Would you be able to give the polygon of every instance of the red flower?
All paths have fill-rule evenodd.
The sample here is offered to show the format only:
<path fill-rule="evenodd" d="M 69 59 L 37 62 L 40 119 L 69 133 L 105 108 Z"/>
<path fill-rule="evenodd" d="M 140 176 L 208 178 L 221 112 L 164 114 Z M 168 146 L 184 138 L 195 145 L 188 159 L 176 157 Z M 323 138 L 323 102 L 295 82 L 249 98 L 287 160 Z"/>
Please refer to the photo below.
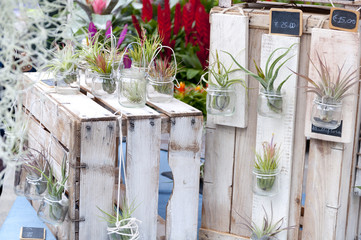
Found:
<path fill-rule="evenodd" d="M 160 3 L 158 6 L 158 31 L 160 36 L 162 40 L 163 45 L 170 46 L 171 30 L 171 16 L 170 11 L 169 0 L 165 0 L 164 5 L 164 9 L 162 9 Z"/>
<path fill-rule="evenodd" d="M 132 21 L 135 28 L 138 34 L 139 38 L 143 39 L 142 38 L 141 29 L 139 23 L 139 22 L 135 15 L 132 15 Z"/>
<path fill-rule="evenodd" d="M 204 69 L 207 65 L 207 61 L 209 52 L 210 36 L 210 30 L 209 15 L 205 10 L 204 6 L 201 4 L 199 4 L 196 13 L 196 17 L 195 15 L 196 22 L 195 26 L 197 34 L 197 43 L 200 49 L 197 53 L 197 55 Z"/>
<path fill-rule="evenodd" d="M 143 0 L 143 4 L 142 13 L 141 17 L 144 22 L 147 22 L 151 20 L 153 16 L 153 10 L 152 5 L 150 1 L 151 0 Z"/>
<path fill-rule="evenodd" d="M 194 20 L 194 5 L 190 2 L 189 2 L 185 4 L 183 8 L 183 23 L 186 36 L 186 44 L 191 41 L 191 36 L 193 31 L 193 27 L 192 27 Z"/>
<path fill-rule="evenodd" d="M 106 0 L 95 0 L 91 2 L 93 9 L 93 10 L 95 14 L 102 14 L 103 10 L 106 8 L 107 2 Z"/>
<path fill-rule="evenodd" d="M 177 3 L 176 6 L 175 10 L 174 21 L 173 34 L 176 35 L 177 35 L 182 26 L 182 22 L 181 7 L 180 3 Z"/>

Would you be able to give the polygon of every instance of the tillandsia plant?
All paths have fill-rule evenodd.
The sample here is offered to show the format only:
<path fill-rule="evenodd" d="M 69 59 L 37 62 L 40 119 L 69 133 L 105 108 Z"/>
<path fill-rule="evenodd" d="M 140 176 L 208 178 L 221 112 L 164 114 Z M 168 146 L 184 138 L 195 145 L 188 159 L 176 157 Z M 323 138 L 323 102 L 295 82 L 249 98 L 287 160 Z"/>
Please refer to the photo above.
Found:
<path fill-rule="evenodd" d="M 281 70 L 285 63 L 289 61 L 293 56 L 285 58 L 291 50 L 296 44 L 292 44 L 289 48 L 278 48 L 271 52 L 271 53 L 267 59 L 266 64 L 264 70 L 256 64 L 255 60 L 254 63 L 257 73 L 254 73 L 239 64 L 236 60 L 230 53 L 225 52 L 230 56 L 240 69 L 241 69 L 260 83 L 262 87 L 262 91 L 265 93 L 267 100 L 267 104 L 270 110 L 276 113 L 282 113 L 282 109 L 283 101 L 281 95 L 281 91 L 283 86 L 292 74 L 288 75 L 285 79 L 282 80 L 278 86 L 275 86 L 275 81 L 277 78 L 280 70 Z M 278 52 L 282 52 L 282 54 L 275 58 L 275 56 Z"/>
<path fill-rule="evenodd" d="M 177 69 L 177 68 L 176 64 L 172 61 L 171 62 L 167 59 L 161 59 L 161 58 L 154 60 L 153 66 L 150 66 L 149 71 L 148 73 L 151 78 L 158 82 L 169 82 L 172 77 L 174 77 L 176 73 Z"/>
<path fill-rule="evenodd" d="M 139 233 L 137 224 L 138 220 L 132 217 L 132 215 L 135 209 L 134 206 L 128 206 L 124 199 L 121 210 L 116 207 L 114 211 L 119 211 L 112 214 L 106 212 L 98 207 L 97 207 L 102 213 L 101 219 L 107 222 L 108 228 L 108 234 L 111 240 L 134 240 L 139 239 Z"/>
<path fill-rule="evenodd" d="M 257 187 L 263 191 L 268 191 L 272 190 L 276 180 L 279 170 L 280 152 L 280 148 L 274 141 L 274 136 L 273 134 L 270 142 L 266 141 L 262 143 L 262 152 L 256 152 L 255 156 L 254 171 L 256 175 Z"/>
<path fill-rule="evenodd" d="M 272 202 L 271 205 L 271 216 L 268 215 L 263 205 L 262 207 L 263 209 L 265 214 L 263 218 L 263 221 L 261 225 L 257 225 L 254 221 L 250 220 L 247 219 L 241 216 L 239 216 L 245 220 L 243 224 L 247 229 L 251 231 L 251 239 L 254 240 L 270 240 L 279 239 L 275 236 L 281 232 L 289 230 L 294 228 L 294 226 L 286 227 L 282 227 L 282 226 L 284 222 L 284 218 L 279 219 L 278 221 L 274 222 L 273 217 L 273 211 Z"/>
<path fill-rule="evenodd" d="M 241 70 L 239 69 L 232 69 L 232 65 L 227 68 L 220 60 L 218 55 L 218 51 L 216 51 L 215 56 L 215 62 L 208 67 L 208 72 L 202 75 L 202 80 L 208 84 L 207 93 L 207 112 L 210 114 L 231 114 L 234 112 L 235 90 L 230 87 L 235 84 L 240 84 L 246 88 L 245 80 L 241 79 L 234 79 L 229 75 L 233 72 Z M 204 75 L 208 73 L 208 80 L 205 80 Z"/>

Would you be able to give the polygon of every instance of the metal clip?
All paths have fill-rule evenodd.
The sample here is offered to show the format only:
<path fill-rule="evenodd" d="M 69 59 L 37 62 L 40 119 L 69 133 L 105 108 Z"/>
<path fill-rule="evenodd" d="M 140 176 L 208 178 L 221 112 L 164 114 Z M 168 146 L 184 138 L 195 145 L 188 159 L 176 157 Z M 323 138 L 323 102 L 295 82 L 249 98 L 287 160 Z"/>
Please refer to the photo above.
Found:
<path fill-rule="evenodd" d="M 326 204 L 326 207 L 338 210 L 341 206 L 341 205 L 340 203 L 337 207 L 329 205 L 330 204 Z"/>
<path fill-rule="evenodd" d="M 71 219 L 69 216 L 69 220 L 72 222 L 81 222 L 85 221 L 85 218 L 81 217 L 83 218 L 77 219 Z"/>
<path fill-rule="evenodd" d="M 83 163 L 82 163 L 78 166 L 77 166 L 73 164 L 69 164 L 70 166 L 71 167 L 76 169 L 87 168 L 87 164 Z"/>

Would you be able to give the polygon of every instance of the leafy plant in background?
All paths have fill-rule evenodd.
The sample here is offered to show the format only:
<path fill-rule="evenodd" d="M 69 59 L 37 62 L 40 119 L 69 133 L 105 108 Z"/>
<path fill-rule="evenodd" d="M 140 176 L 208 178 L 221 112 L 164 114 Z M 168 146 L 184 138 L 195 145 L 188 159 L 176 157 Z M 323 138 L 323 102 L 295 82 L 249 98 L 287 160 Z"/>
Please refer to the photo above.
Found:
<path fill-rule="evenodd" d="M 180 82 L 179 87 L 180 88 L 175 88 L 175 90 L 174 97 L 202 111 L 204 117 L 206 120 L 206 113 L 207 115 L 206 106 L 206 99 L 207 93 L 203 87 L 204 86 L 198 85 L 198 86 L 194 84 L 190 83 L 187 87 L 184 82 Z"/>
<path fill-rule="evenodd" d="M 258 174 L 265 175 L 275 174 L 278 170 L 279 166 L 280 154 L 280 148 L 277 144 L 273 142 L 274 135 L 272 135 L 271 143 L 266 141 L 262 143 L 262 153 L 257 152 L 255 155 L 255 159 L 254 168 Z M 272 189 L 277 176 L 271 176 L 267 178 L 257 178 L 257 183 L 258 187 L 264 191 L 268 191 Z"/>

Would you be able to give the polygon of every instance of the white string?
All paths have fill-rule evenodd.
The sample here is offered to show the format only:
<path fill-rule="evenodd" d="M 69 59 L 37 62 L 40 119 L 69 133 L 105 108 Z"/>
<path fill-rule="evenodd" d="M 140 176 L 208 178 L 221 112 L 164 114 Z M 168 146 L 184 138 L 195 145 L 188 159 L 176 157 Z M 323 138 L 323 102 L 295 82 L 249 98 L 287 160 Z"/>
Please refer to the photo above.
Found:
<path fill-rule="evenodd" d="M 335 9 L 335 5 L 334 5 L 332 0 L 329 0 L 333 8 L 334 7 Z"/>
<path fill-rule="evenodd" d="M 355 11 L 360 11 L 361 9 L 361 7 L 360 7 Z"/>

